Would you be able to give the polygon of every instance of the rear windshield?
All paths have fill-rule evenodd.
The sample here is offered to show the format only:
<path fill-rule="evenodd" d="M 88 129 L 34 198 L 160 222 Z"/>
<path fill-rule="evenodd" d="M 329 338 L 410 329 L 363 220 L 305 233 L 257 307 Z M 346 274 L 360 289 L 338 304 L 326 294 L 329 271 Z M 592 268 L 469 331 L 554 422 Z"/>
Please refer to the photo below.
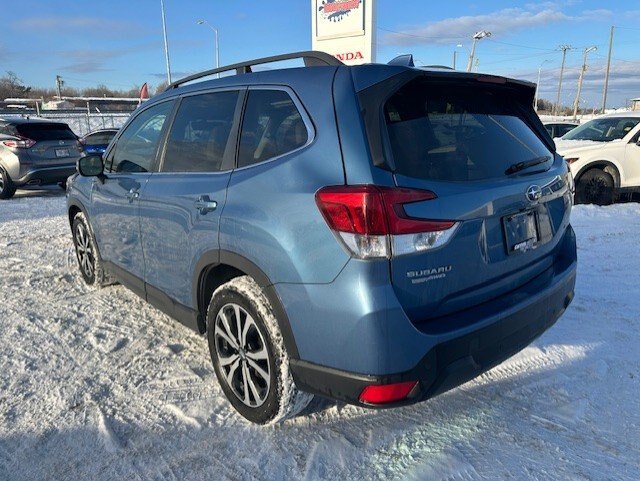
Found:
<path fill-rule="evenodd" d="M 70 130 L 69 126 L 63 123 L 27 123 L 23 124 L 18 124 L 16 128 L 19 135 L 36 141 L 61 140 L 70 140 L 77 139 L 74 133 Z"/>
<path fill-rule="evenodd" d="M 640 118 L 634 118 L 615 117 L 611 118 L 594 119 L 577 127 L 563 136 L 562 140 L 587 140 L 604 142 L 621 139 L 627 135 L 640 122 Z"/>
<path fill-rule="evenodd" d="M 418 78 L 405 85 L 389 98 L 384 107 L 384 112 L 390 146 L 396 173 L 418 178 L 447 181 L 470 181 L 504 177 L 508 168 L 514 164 L 540 159 L 542 163 L 536 166 L 536 170 L 548 168 L 553 157 L 550 151 L 524 120 L 524 116 L 507 91 L 498 89 L 475 88 L 459 85 L 434 84 L 425 79 Z"/>
<path fill-rule="evenodd" d="M 107 131 L 105 132 L 98 132 L 91 134 L 87 135 L 84 140 L 85 140 L 85 145 L 93 146 L 96 145 L 108 145 L 113 137 L 114 137 L 117 131 Z"/>

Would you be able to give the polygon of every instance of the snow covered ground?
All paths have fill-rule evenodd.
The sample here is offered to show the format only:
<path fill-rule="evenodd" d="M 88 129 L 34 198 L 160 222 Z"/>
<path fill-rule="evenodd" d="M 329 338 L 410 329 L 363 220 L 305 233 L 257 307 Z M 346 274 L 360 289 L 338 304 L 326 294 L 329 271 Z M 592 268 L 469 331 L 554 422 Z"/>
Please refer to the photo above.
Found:
<path fill-rule="evenodd" d="M 19 191 L 15 199 L 0 204 L 0 480 L 177 480 L 300 479 L 367 480 L 371 479 L 432 480 L 639 480 L 640 476 L 640 260 L 640 204 L 630 204 L 607 207 L 578 206 L 572 215 L 579 242 L 579 272 L 575 302 L 557 324 L 530 347 L 480 378 L 422 404 L 394 410 L 374 411 L 333 403 L 316 403 L 309 414 L 279 426 L 263 428 L 247 424 L 228 406 L 215 379 L 205 340 L 157 311 L 119 285 L 97 291 L 85 288 L 76 272 L 62 191 L 55 188 L 38 191 Z"/>

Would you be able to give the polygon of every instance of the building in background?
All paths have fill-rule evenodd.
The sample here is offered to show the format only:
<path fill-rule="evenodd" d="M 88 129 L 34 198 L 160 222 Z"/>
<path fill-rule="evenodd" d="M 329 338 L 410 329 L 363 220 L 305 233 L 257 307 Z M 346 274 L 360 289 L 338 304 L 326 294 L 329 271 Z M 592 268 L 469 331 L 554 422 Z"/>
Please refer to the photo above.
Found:
<path fill-rule="evenodd" d="M 375 39 L 376 33 L 375 0 L 311 0 L 312 16 L 312 48 L 333 55 L 346 64 L 353 65 L 376 62 Z"/>
<path fill-rule="evenodd" d="M 631 100 L 632 105 L 631 106 L 633 111 L 640 111 L 640 98 L 636 98 Z"/>

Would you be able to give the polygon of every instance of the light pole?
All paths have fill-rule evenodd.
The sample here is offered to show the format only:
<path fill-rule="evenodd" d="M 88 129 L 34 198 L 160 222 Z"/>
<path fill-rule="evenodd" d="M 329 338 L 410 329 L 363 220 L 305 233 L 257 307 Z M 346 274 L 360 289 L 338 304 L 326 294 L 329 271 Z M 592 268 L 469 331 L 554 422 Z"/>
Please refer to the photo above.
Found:
<path fill-rule="evenodd" d="M 165 0 L 161 0 L 161 7 L 162 21 L 163 31 L 164 43 L 166 63 L 167 71 L 167 75 L 168 83 L 171 84 L 172 82 L 171 78 L 170 63 L 168 45 L 165 14 L 164 1 Z"/>
<path fill-rule="evenodd" d="M 199 25 L 205 25 L 209 27 L 215 34 L 215 56 L 216 68 L 219 68 L 219 36 L 218 29 L 209 24 L 206 20 L 202 19 L 201 19 L 197 21 L 198 26 Z M 217 73 L 217 78 L 219 78 L 221 74 Z"/>
<path fill-rule="evenodd" d="M 583 62 L 579 78 L 576 99 L 574 105 L 573 120 L 577 120 L 577 113 L 579 106 L 580 98 L 584 76 L 585 72 L 587 68 L 587 56 L 589 52 L 597 50 L 597 46 L 593 46 L 584 49 L 583 56 Z"/>
<path fill-rule="evenodd" d="M 538 72 L 536 87 L 535 96 L 534 107 L 536 112 L 538 111 L 539 89 L 539 87 L 541 79 L 541 72 L 542 66 L 546 63 L 550 62 L 550 60 L 548 59 L 542 62 L 539 67 Z"/>
<path fill-rule="evenodd" d="M 467 68 L 467 72 L 471 72 L 473 65 L 475 54 L 476 45 L 477 41 L 491 36 L 491 32 L 483 30 L 475 33 L 472 38 L 473 40 L 472 48 L 469 57 Z"/>
<path fill-rule="evenodd" d="M 456 47 L 457 48 L 453 50 L 453 64 L 452 66 L 454 70 L 456 69 L 457 53 L 457 49 L 460 48 L 466 48 L 468 52 L 470 50 L 467 48 L 462 44 L 457 44 Z"/>

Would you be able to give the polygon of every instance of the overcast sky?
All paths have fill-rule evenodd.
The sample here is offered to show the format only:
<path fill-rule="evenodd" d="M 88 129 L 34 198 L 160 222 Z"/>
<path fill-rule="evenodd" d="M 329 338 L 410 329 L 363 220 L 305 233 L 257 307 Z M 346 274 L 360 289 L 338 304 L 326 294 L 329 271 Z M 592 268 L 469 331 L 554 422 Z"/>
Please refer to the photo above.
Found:
<path fill-rule="evenodd" d="M 583 94 L 585 105 L 600 107 L 610 25 L 616 25 L 609 98 L 609 106 L 623 106 L 628 99 L 640 96 L 640 1 L 605 2 L 588 0 L 521 2 L 496 0 L 446 2 L 419 0 L 378 0 L 377 39 L 378 62 L 386 62 L 399 53 L 413 53 L 418 62 L 451 65 L 454 50 L 458 51 L 458 68 L 465 68 L 472 33 L 480 29 L 491 30 L 492 38 L 479 42 L 477 52 L 479 71 L 536 80 L 538 69 L 542 64 L 541 97 L 555 100 L 561 56 L 557 46 L 567 44 L 576 48 L 568 52 L 562 103 L 573 103 L 583 48 L 594 45 L 599 49 L 591 54 Z M 3 34 L 0 40 L 0 71 L 14 71 L 28 85 L 54 87 L 55 74 L 61 75 L 69 86 L 81 88 L 103 83 L 110 87 L 125 89 L 147 82 L 154 86 L 166 77 L 159 0 L 112 0 L 108 2 L 91 2 L 72 0 L 23 0 L 3 20 Z M 221 65 L 247 59 L 311 48 L 311 1 L 304 0 L 165 0 L 173 78 L 212 67 L 214 63 L 213 31 L 195 22 L 202 17 L 219 29 Z"/>

